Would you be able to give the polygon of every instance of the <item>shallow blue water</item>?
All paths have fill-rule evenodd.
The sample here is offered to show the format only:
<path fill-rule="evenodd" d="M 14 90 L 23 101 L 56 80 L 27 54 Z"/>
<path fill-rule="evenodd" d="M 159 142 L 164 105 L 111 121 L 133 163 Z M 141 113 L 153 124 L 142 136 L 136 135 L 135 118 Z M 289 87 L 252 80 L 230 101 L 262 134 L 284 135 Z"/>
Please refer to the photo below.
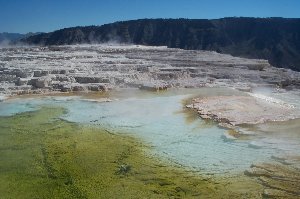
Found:
<path fill-rule="evenodd" d="M 229 141 L 223 137 L 226 130 L 218 127 L 214 123 L 207 124 L 207 122 L 199 118 L 190 122 L 186 122 L 186 113 L 181 112 L 183 109 L 182 100 L 191 96 L 187 94 L 177 95 L 154 95 L 150 97 L 145 97 L 125 98 L 107 103 L 92 102 L 83 100 L 79 97 L 55 97 L 13 100 L 0 103 L 0 115 L 11 115 L 19 112 L 30 111 L 35 109 L 43 105 L 55 105 L 64 107 L 68 109 L 68 114 L 63 117 L 70 121 L 88 124 L 105 126 L 105 128 L 131 134 L 140 138 L 150 145 L 153 153 L 174 162 L 204 173 L 211 174 L 217 174 L 241 172 L 248 168 L 253 162 L 263 162 L 271 160 L 271 156 L 280 153 L 281 149 L 268 145 L 263 145 L 256 147 L 253 140 L 241 140 Z"/>

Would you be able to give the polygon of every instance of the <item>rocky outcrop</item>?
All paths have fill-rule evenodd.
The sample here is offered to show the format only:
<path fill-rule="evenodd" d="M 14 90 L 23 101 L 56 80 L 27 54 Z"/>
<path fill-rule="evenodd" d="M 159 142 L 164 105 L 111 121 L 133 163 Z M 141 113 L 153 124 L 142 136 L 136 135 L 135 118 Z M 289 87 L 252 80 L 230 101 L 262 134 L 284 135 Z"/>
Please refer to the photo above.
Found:
<path fill-rule="evenodd" d="M 29 84 L 27 83 L 32 79 L 29 78 L 18 78 L 15 84 L 17 85 L 15 86 L 21 86 Z"/>
<path fill-rule="evenodd" d="M 45 88 L 51 86 L 51 81 L 52 81 L 50 77 L 46 76 L 45 77 L 33 78 L 30 80 L 29 84 L 33 86 L 35 88 Z"/>

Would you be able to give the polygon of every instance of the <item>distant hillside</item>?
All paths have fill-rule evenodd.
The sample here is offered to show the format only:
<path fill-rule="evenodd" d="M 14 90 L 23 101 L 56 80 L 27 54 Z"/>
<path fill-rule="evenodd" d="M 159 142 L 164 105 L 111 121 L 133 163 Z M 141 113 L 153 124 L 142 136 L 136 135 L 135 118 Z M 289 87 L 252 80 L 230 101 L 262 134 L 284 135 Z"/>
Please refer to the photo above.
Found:
<path fill-rule="evenodd" d="M 15 43 L 22 39 L 26 39 L 25 38 L 39 34 L 42 34 L 40 33 L 30 33 L 24 34 L 16 33 L 12 33 L 2 32 L 4 33 L 0 33 L 0 45 L 1 43 L 6 44 L 8 44 Z"/>
<path fill-rule="evenodd" d="M 20 39 L 24 38 L 24 34 L 14 33 L 9 33 L 3 32 L 5 33 L 0 33 L 0 43 L 5 42 L 15 41 Z"/>
<path fill-rule="evenodd" d="M 196 19 L 146 19 L 118 22 L 101 26 L 73 27 L 29 37 L 22 41 L 32 44 L 52 45 L 109 42 L 124 42 L 147 45 L 165 45 L 172 48 L 212 50 L 222 53 L 226 53 L 242 57 L 268 59 L 271 64 L 277 67 L 289 68 L 300 71 L 300 19 L 270 18 L 225 18 L 216 20 Z"/>

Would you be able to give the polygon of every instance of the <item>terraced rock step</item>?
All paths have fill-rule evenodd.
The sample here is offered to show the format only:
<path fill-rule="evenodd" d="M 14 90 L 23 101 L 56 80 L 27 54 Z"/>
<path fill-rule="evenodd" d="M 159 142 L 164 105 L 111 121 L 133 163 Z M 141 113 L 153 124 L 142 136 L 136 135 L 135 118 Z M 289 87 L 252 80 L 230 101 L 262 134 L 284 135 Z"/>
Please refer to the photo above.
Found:
<path fill-rule="evenodd" d="M 106 91 L 115 88 L 134 87 L 138 87 L 149 90 L 163 90 L 172 87 L 201 87 L 206 86 L 229 87 L 233 87 L 243 91 L 249 91 L 258 84 L 270 84 L 290 88 L 299 87 L 300 83 L 300 73 L 285 69 L 274 68 L 265 60 L 250 59 L 240 58 L 208 51 L 196 51 L 176 49 L 171 49 L 164 47 L 134 46 L 136 45 L 123 46 L 95 45 L 75 45 L 73 46 L 39 47 L 26 47 L 0 48 L 0 92 L 7 95 L 58 92 L 87 91 Z"/>

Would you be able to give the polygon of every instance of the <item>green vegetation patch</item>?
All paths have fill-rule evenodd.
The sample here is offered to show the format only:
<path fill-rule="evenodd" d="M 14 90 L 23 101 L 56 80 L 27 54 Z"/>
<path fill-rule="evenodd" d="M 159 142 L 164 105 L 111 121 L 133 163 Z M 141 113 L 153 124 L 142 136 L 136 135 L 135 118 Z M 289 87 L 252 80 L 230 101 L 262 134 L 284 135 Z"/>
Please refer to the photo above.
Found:
<path fill-rule="evenodd" d="M 165 164 L 145 154 L 145 146 L 137 139 L 130 137 L 112 133 L 104 129 L 86 126 L 68 122 L 58 118 L 66 112 L 63 108 L 45 107 L 37 111 L 24 113 L 9 117 L 0 117 L 0 188 L 1 198 L 7 199 L 28 198 L 32 199 L 53 198 L 168 198 L 219 198 L 225 189 L 224 185 L 213 182 L 189 175 L 183 170 Z"/>

